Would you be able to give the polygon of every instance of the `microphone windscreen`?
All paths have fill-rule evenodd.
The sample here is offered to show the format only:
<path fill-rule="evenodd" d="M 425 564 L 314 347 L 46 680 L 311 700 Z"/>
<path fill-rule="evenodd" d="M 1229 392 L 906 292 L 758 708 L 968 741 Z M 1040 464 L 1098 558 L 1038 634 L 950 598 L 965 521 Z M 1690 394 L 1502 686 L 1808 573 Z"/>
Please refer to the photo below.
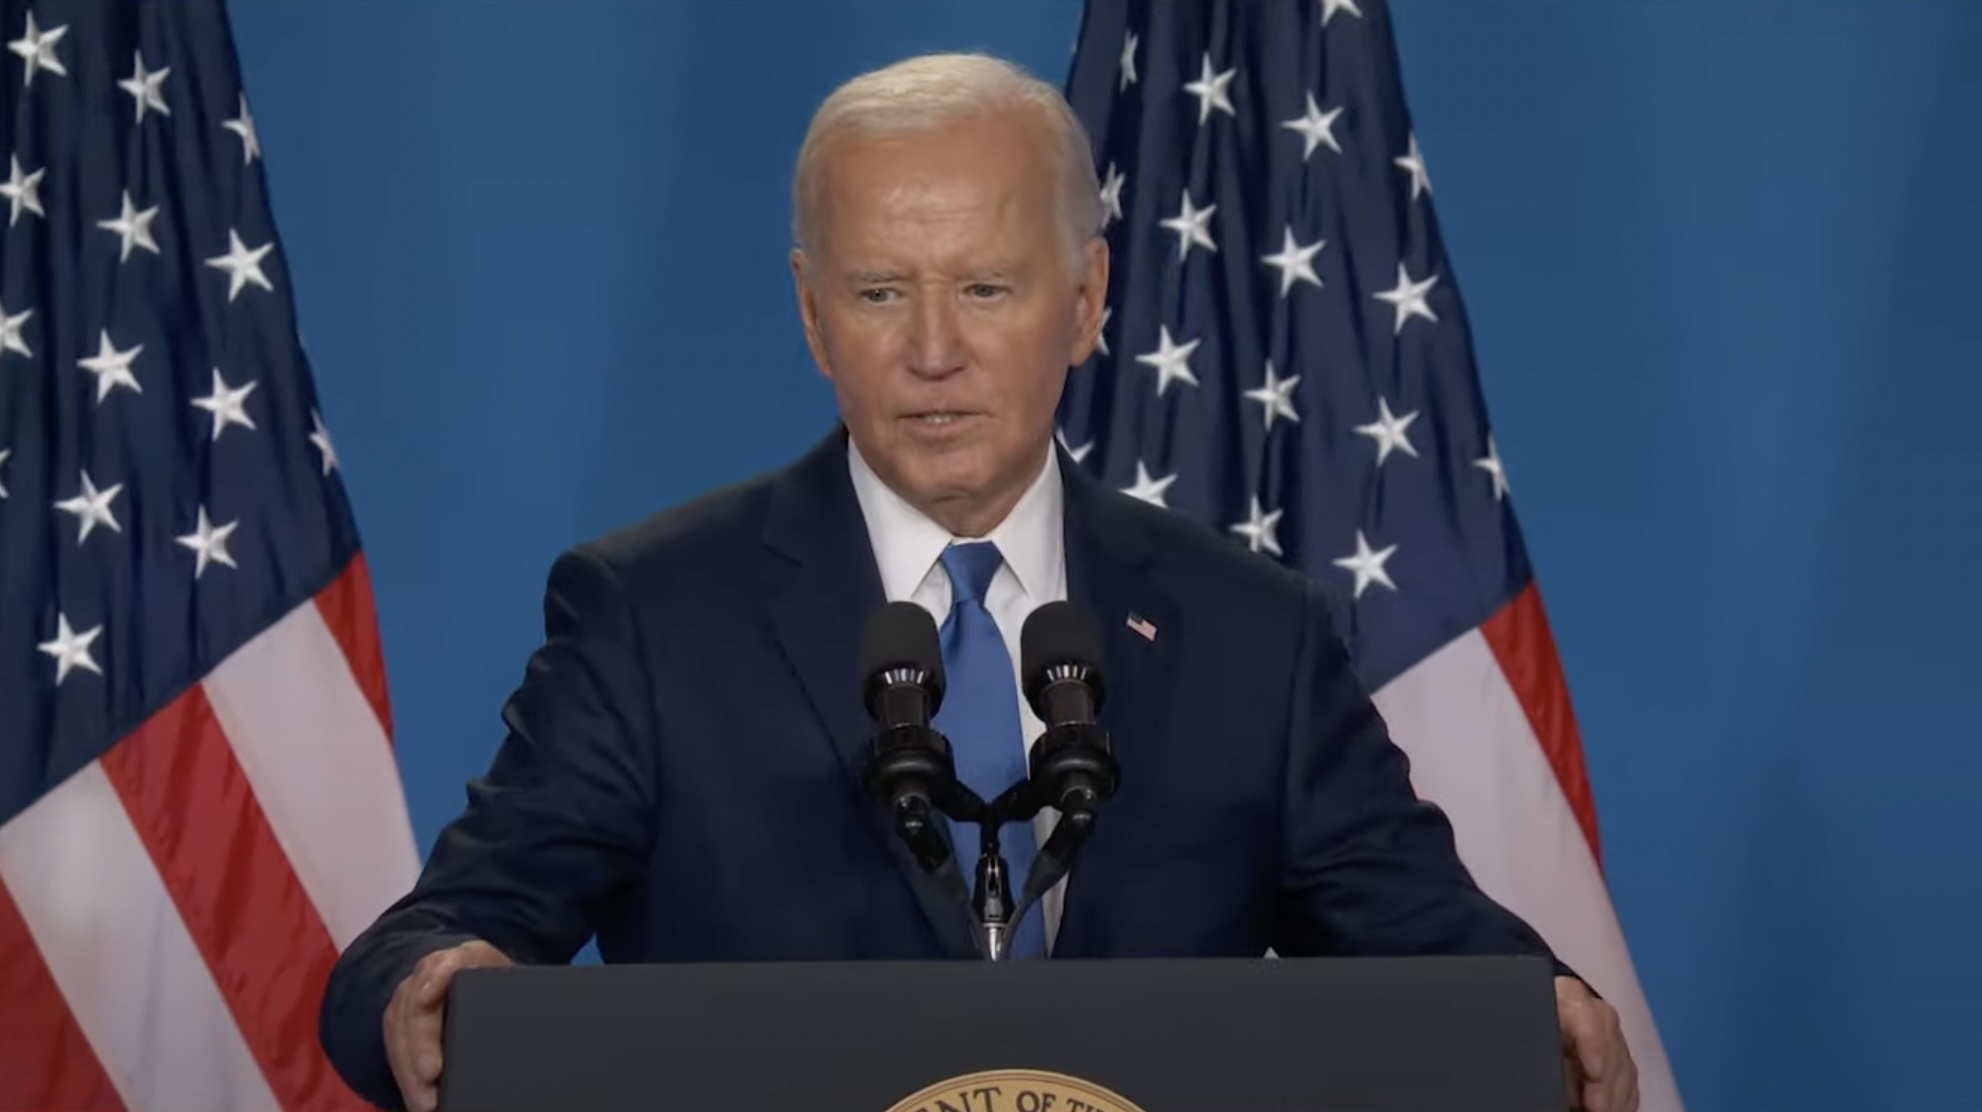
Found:
<path fill-rule="evenodd" d="M 1043 681 L 1045 669 L 1065 665 L 1074 665 L 1087 673 L 1098 688 L 1101 674 L 1101 651 L 1098 630 L 1090 616 L 1065 601 L 1053 601 L 1034 609 L 1024 622 L 1021 632 L 1021 672 L 1028 693 Z"/>
<path fill-rule="evenodd" d="M 915 669 L 928 673 L 935 688 L 940 691 L 943 683 L 943 667 L 938 629 L 929 611 L 910 601 L 895 601 L 872 612 L 865 625 L 860 664 L 862 682 L 867 682 L 883 671 L 901 668 Z"/>

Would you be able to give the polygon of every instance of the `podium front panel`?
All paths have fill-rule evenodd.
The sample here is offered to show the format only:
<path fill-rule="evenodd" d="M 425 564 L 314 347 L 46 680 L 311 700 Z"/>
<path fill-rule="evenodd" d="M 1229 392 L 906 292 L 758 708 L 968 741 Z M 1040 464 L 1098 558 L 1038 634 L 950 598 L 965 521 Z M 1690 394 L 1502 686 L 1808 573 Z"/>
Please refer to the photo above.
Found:
<path fill-rule="evenodd" d="M 1563 1106 L 1560 1043 L 1549 962 L 1525 957 L 1376 958 L 706 964 L 510 968 L 466 971 L 455 980 L 448 1011 L 441 1112 L 920 1112 L 1558 1112 Z M 982 1083 L 951 1083 L 986 1071 L 1020 1071 Z"/>

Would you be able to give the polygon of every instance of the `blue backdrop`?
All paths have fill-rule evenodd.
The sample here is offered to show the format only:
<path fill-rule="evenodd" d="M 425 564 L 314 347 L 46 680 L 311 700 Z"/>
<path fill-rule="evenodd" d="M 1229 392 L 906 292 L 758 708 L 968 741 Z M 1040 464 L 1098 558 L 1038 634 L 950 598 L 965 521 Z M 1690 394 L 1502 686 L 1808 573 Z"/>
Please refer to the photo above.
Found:
<path fill-rule="evenodd" d="M 1982 5 L 1969 0 L 1722 1 L 1400 0 L 1395 14 L 1418 133 L 1474 330 L 1497 433 L 1580 711 L 1616 901 L 1693 1112 L 1924 1111 L 1982 1108 L 1982 749 L 1972 632 L 1982 624 L 1981 341 L 1975 325 L 1982 253 Z M 788 168 L 812 106 L 839 79 L 913 51 L 965 47 L 999 51 L 1058 81 L 1068 65 L 1080 0 L 421 0 L 392 4 L 235 0 L 234 20 L 305 333 L 376 576 L 405 780 L 423 849 L 499 740 L 497 710 L 537 638 L 543 572 L 561 547 L 704 489 L 782 462 L 821 433 L 833 410 L 796 327 L 786 261 Z"/>

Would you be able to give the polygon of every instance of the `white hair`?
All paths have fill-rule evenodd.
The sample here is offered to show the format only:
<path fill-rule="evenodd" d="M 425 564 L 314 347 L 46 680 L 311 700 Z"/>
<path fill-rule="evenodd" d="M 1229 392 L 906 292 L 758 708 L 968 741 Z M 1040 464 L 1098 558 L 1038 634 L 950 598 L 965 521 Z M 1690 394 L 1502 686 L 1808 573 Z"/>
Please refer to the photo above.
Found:
<path fill-rule="evenodd" d="M 833 92 L 816 110 L 798 156 L 793 185 L 794 236 L 800 249 L 810 251 L 819 244 L 823 160 L 829 145 L 843 138 L 916 134 L 964 121 L 1020 110 L 1038 111 L 1049 128 L 1056 193 L 1056 216 L 1071 265 L 1077 269 L 1082 247 L 1102 230 L 1103 213 L 1089 139 L 1079 119 L 1058 89 L 1013 63 L 980 53 L 947 53 L 918 56 L 852 78 Z"/>

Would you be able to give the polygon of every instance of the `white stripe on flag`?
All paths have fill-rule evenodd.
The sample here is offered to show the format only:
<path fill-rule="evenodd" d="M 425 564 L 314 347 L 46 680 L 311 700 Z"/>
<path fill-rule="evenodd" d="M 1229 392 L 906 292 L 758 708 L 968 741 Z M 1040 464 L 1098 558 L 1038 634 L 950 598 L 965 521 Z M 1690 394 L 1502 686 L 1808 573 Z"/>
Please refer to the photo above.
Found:
<path fill-rule="evenodd" d="M 415 882 L 419 865 L 394 756 L 382 727 L 315 603 L 307 601 L 224 660 L 204 682 L 205 693 L 279 841 L 338 949 L 342 949 Z"/>
<path fill-rule="evenodd" d="M 130 1112 L 273 1110 L 278 1105 L 111 783 L 99 764 L 92 763 L 0 829 L 0 872 L 71 1011 Z"/>
<path fill-rule="evenodd" d="M 1640 1074 L 1642 1112 L 1680 1112 L 1681 1102 L 1603 879 L 1572 809 L 1522 707 L 1484 636 L 1474 629 L 1446 646 L 1377 692 L 1375 700 L 1397 743 L 1411 756 L 1415 789 L 1447 812 L 1457 832 L 1461 855 L 1484 891 L 1534 925 L 1560 957 L 1618 1009 L 1629 1047 Z"/>

